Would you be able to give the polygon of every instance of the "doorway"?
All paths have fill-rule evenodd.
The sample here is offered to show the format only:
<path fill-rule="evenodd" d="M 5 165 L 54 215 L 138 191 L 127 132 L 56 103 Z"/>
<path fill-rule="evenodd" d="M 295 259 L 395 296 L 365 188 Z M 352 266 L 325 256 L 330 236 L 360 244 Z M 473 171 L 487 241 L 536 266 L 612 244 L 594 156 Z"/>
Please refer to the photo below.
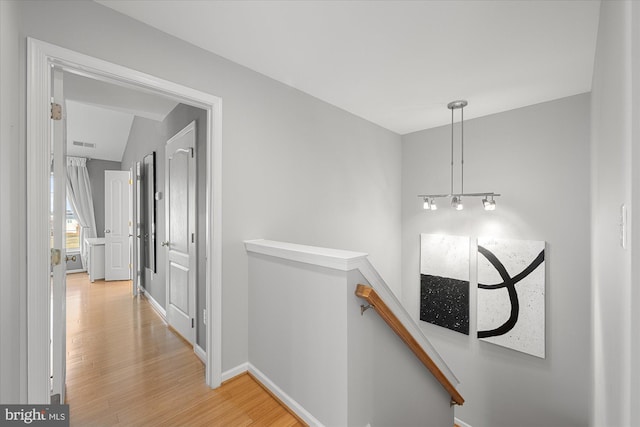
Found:
<path fill-rule="evenodd" d="M 27 280 L 27 344 L 29 348 L 27 363 L 28 373 L 27 394 L 29 403 L 50 403 L 49 379 L 52 373 L 48 358 L 50 327 L 55 326 L 50 316 L 51 289 L 49 285 L 50 256 L 47 235 L 49 216 L 49 187 L 50 159 L 54 151 L 51 147 L 52 133 L 48 111 L 52 86 L 51 69 L 54 65 L 67 71 L 109 83 L 170 97 L 182 103 L 206 110 L 207 119 L 205 132 L 207 150 L 206 163 L 206 228 L 199 233 L 205 244 L 206 251 L 205 309 L 208 314 L 206 326 L 205 375 L 207 384 L 213 388 L 219 387 L 221 380 L 221 210 L 221 98 L 111 63 L 30 38 L 28 44 L 27 155 L 29 159 L 27 166 L 27 251 L 28 255 L 27 266 L 29 273 Z"/>

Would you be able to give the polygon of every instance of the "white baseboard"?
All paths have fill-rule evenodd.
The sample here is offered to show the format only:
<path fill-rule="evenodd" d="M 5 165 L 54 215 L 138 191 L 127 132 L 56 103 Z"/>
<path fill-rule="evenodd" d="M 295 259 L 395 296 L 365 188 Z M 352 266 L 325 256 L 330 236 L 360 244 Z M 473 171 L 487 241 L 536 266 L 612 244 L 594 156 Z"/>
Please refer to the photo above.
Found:
<path fill-rule="evenodd" d="M 69 274 L 77 273 L 86 272 L 86 269 L 77 269 L 75 270 L 66 270 L 66 273 Z"/>
<path fill-rule="evenodd" d="M 249 371 L 248 365 L 250 365 L 246 362 L 226 371 L 221 374 L 221 381 L 223 382 L 235 377 L 241 374 Z"/>
<path fill-rule="evenodd" d="M 308 425 L 312 427 L 323 427 L 322 423 L 314 417 L 296 401 L 282 390 L 265 375 L 249 362 L 248 367 L 250 373 L 259 381 L 274 395 Z"/>
<path fill-rule="evenodd" d="M 197 344 L 195 344 L 194 347 L 194 352 L 203 363 L 206 367 L 206 351 L 203 349 Z"/>
<path fill-rule="evenodd" d="M 142 294 L 149 302 L 154 309 L 160 316 L 165 323 L 166 323 L 166 310 L 152 297 L 150 293 L 143 291 Z"/>
<path fill-rule="evenodd" d="M 472 427 L 472 426 L 462 421 L 456 417 L 454 417 L 454 421 L 458 426 L 463 427 Z"/>
<path fill-rule="evenodd" d="M 296 401 L 281 389 L 263 373 L 250 363 L 246 362 L 222 373 L 222 380 L 223 382 L 242 374 L 248 372 L 254 377 L 275 396 L 301 419 L 311 427 L 324 427 L 322 423 L 314 417 Z"/>

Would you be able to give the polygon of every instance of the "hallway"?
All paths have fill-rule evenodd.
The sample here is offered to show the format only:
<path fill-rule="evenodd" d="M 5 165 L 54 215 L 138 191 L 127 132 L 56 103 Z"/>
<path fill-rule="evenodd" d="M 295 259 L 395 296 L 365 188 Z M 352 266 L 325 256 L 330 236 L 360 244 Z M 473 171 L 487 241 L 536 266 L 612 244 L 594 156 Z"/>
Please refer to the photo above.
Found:
<path fill-rule="evenodd" d="M 107 282 L 101 280 L 91 283 L 85 273 L 67 275 L 67 356 L 66 401 L 70 406 L 71 426 L 172 426 L 176 425 L 239 426 L 295 426 L 302 425 L 296 419 L 248 375 L 241 375 L 227 382 L 217 390 L 210 390 L 204 382 L 204 366 L 188 345 L 167 327 L 145 298 L 131 298 L 131 281 Z"/>

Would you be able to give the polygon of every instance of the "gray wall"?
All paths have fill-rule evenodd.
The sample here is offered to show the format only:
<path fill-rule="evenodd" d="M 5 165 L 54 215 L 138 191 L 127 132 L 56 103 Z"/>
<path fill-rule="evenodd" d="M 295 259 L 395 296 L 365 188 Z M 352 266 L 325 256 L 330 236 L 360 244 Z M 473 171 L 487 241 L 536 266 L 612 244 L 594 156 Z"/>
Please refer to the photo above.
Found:
<path fill-rule="evenodd" d="M 629 245 L 625 250 L 620 243 L 620 208 L 623 203 L 627 206 L 631 225 L 640 218 L 640 195 L 636 183 L 640 182 L 638 111 L 640 99 L 638 84 L 638 59 L 640 52 L 638 29 L 640 25 L 639 6 L 636 2 L 612 2 L 602 1 L 592 89 L 592 274 L 594 369 L 592 426 L 608 426 L 637 425 L 640 412 L 638 405 L 640 392 L 638 359 L 640 355 L 640 339 L 636 331 L 640 320 L 637 308 L 640 303 L 639 276 L 640 263 L 637 255 L 632 255 L 633 247 L 640 247 L 639 226 L 626 234 L 630 238 Z"/>
<path fill-rule="evenodd" d="M 0 344 L 0 403 L 17 403 L 26 401 L 26 221 L 26 178 L 25 174 L 26 166 L 24 99 L 20 91 L 20 76 L 24 69 L 24 63 L 19 60 L 19 48 L 21 44 L 19 36 L 20 10 L 19 2 L 11 1 L 0 1 L 0 215 Z"/>
<path fill-rule="evenodd" d="M 97 232 L 98 237 L 104 237 L 105 205 L 104 190 L 105 192 L 105 180 L 104 171 L 109 170 L 121 170 L 121 162 L 108 161 L 104 160 L 92 159 L 87 161 L 87 170 L 88 170 L 92 193 Z"/>
<path fill-rule="evenodd" d="M 347 313 L 347 272 L 250 252 L 248 261 L 249 279 L 249 362 L 325 426 L 346 426 L 348 418 L 348 385 L 347 358 L 348 354 Z"/>
<path fill-rule="evenodd" d="M 632 92 L 632 103 L 631 110 L 636 119 L 631 120 L 627 119 L 627 126 L 631 127 L 632 138 L 631 143 L 631 183 L 640 183 L 640 131 L 640 122 L 637 118 L 640 107 L 640 54 L 640 6 L 635 2 L 631 2 L 631 36 L 633 41 L 629 55 L 631 60 Z M 640 288 L 632 285 L 640 282 L 640 264 L 638 256 L 638 251 L 640 247 L 640 226 L 632 227 L 630 233 L 631 251 L 631 279 L 627 284 L 631 294 L 630 302 L 631 318 L 630 325 L 640 325 L 640 310 L 635 309 L 640 306 Z M 636 363 L 630 363 L 630 395 L 628 399 L 630 410 L 630 420 L 640 420 L 640 405 L 634 404 L 640 401 L 640 365 Z M 631 185 L 631 211 L 630 218 L 631 224 L 640 224 L 640 185 Z M 629 362 L 640 360 L 640 334 L 631 334 L 631 350 L 628 358 Z"/>
<path fill-rule="evenodd" d="M 546 241 L 546 342 L 547 356 L 544 360 L 475 339 L 475 286 L 476 257 L 471 257 L 470 335 L 466 336 L 425 322 L 420 322 L 424 331 L 461 381 L 460 392 L 466 400 L 465 405 L 456 409 L 456 416 L 473 427 L 544 426 L 585 426 L 588 422 L 590 406 L 590 294 L 589 290 L 590 272 L 590 203 L 589 94 L 583 94 L 465 122 L 465 192 L 494 191 L 504 195 L 497 200 L 497 211 L 484 211 L 479 200 L 467 199 L 464 211 L 455 211 L 443 202 L 438 211 L 424 211 L 418 195 L 426 192 L 447 193 L 449 188 L 450 128 L 446 126 L 403 136 L 403 302 L 411 314 L 419 319 L 419 233 L 440 233 L 474 237 L 485 236 Z"/>
<path fill-rule="evenodd" d="M 156 185 L 159 186 L 164 182 L 164 148 L 166 141 L 162 122 L 139 117 L 135 117 L 132 125 L 127 144 L 124 151 L 121 166 L 123 170 L 128 170 L 133 167 L 135 172 L 135 162 L 142 162 L 144 156 L 156 151 L 156 163 L 155 167 L 156 179 Z M 164 239 L 165 230 L 164 225 L 164 200 L 159 200 L 156 206 L 156 273 L 146 268 L 143 274 L 143 285 L 145 289 L 161 306 L 165 307 L 166 294 L 165 279 L 165 252 L 160 244 Z M 160 186 L 156 191 L 164 191 Z"/>

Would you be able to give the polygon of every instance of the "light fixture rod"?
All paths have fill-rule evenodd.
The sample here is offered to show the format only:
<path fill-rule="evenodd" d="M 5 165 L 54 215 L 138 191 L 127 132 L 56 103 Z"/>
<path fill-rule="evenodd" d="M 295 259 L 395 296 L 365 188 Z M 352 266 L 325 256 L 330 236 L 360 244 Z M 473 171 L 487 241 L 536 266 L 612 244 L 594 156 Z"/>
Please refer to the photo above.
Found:
<path fill-rule="evenodd" d="M 451 110 L 451 164 L 450 169 L 451 167 L 450 173 L 451 177 L 450 178 L 450 193 L 453 193 L 454 189 L 453 187 L 454 177 L 454 131 L 453 127 L 454 121 L 454 112 L 452 107 Z"/>
<path fill-rule="evenodd" d="M 464 104 L 461 108 L 461 193 L 464 193 Z"/>
<path fill-rule="evenodd" d="M 454 189 L 454 110 L 461 109 L 461 137 L 462 143 L 461 148 L 461 193 L 464 193 L 464 133 L 463 129 L 464 115 L 463 116 L 464 107 L 468 105 L 467 100 L 457 100 L 451 102 L 447 104 L 447 108 L 451 110 L 451 174 L 450 192 L 453 193 Z"/>

